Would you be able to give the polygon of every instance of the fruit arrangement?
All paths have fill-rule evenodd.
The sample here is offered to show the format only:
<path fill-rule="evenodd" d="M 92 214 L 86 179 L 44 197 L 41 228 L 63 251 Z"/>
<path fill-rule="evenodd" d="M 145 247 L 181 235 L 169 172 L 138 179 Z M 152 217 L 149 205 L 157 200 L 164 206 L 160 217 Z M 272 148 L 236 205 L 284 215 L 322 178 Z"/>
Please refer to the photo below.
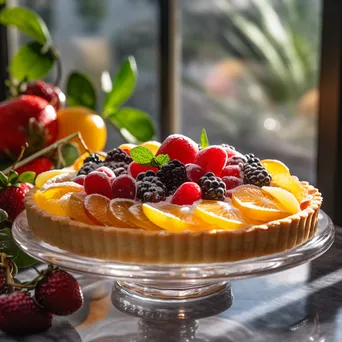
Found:
<path fill-rule="evenodd" d="M 252 154 L 242 154 L 229 145 L 210 145 L 203 131 L 200 146 L 190 138 L 179 134 L 170 135 L 162 143 L 151 141 L 141 145 L 125 144 L 107 152 L 106 156 L 95 154 L 86 154 L 73 164 L 74 174 L 56 170 L 42 173 L 36 180 L 35 202 L 46 211 L 54 215 L 69 217 L 74 220 L 88 224 L 149 230 L 164 230 L 173 232 L 207 230 L 236 230 L 284 218 L 298 213 L 310 203 L 310 192 L 288 169 L 282 162 L 275 160 L 261 160 Z"/>

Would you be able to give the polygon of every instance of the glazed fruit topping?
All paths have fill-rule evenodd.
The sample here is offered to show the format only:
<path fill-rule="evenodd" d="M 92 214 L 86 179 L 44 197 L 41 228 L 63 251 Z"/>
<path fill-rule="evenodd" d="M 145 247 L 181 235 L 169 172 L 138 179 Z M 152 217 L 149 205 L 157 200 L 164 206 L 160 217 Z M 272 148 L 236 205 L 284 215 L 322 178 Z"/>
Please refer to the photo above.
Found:
<path fill-rule="evenodd" d="M 102 160 L 98 154 L 91 154 L 91 155 L 85 158 L 84 160 L 84 164 L 91 163 L 99 164 L 102 163 Z"/>
<path fill-rule="evenodd" d="M 115 198 L 136 199 L 137 187 L 135 179 L 130 176 L 126 175 L 122 175 L 112 180 L 112 191 L 114 198 Z"/>
<path fill-rule="evenodd" d="M 113 198 L 113 196 L 111 186 L 111 179 L 104 172 L 93 171 L 87 175 L 84 180 L 84 189 L 87 195 L 88 194 L 100 194 L 108 198 Z"/>
<path fill-rule="evenodd" d="M 138 178 L 137 177 L 140 173 L 145 172 L 149 170 L 156 172 L 158 171 L 158 168 L 153 166 L 147 165 L 142 165 L 137 163 L 133 161 L 133 162 L 129 164 L 128 169 L 128 174 L 134 178 Z"/>
<path fill-rule="evenodd" d="M 200 178 L 206 173 L 204 169 L 198 165 L 189 163 L 191 164 L 186 164 L 187 180 L 193 182 L 198 183 Z"/>
<path fill-rule="evenodd" d="M 204 176 L 200 178 L 199 183 L 200 187 L 202 191 L 202 197 L 203 199 L 214 200 L 219 200 L 223 201 L 225 199 L 226 187 L 225 183 L 223 182 L 221 178 L 215 176 L 212 172 L 207 172 Z"/>
<path fill-rule="evenodd" d="M 179 205 L 191 205 L 195 202 L 201 199 L 202 193 L 201 189 L 199 185 L 193 182 L 185 182 L 180 186 L 174 194 L 171 199 L 171 203 Z"/>
<path fill-rule="evenodd" d="M 125 152 L 121 149 L 120 148 L 116 148 L 108 152 L 105 161 L 108 162 L 123 162 L 128 165 L 129 164 L 133 161 L 131 157 Z"/>
<path fill-rule="evenodd" d="M 243 173 L 241 165 L 229 165 L 225 167 L 224 167 L 223 171 L 222 169 L 221 177 L 227 176 L 231 177 L 231 176 L 239 178 L 243 178 Z"/>
<path fill-rule="evenodd" d="M 223 169 L 226 164 L 227 160 L 227 154 L 225 149 L 221 146 L 217 146 L 213 145 L 201 150 L 197 155 L 195 159 L 194 163 L 200 166 L 207 172 L 213 172 L 216 176 L 220 176 Z"/>
<path fill-rule="evenodd" d="M 137 178 L 137 198 L 144 202 L 156 202 L 165 201 L 167 194 L 167 190 L 166 186 L 156 174 L 155 172 L 151 171 L 147 171 L 147 172 L 139 174 Z"/>
<path fill-rule="evenodd" d="M 226 186 L 226 190 L 230 190 L 235 188 L 241 185 L 243 185 L 243 180 L 240 178 L 233 176 L 225 176 L 223 177 L 222 178 L 223 183 L 224 182 Z"/>
<path fill-rule="evenodd" d="M 272 178 L 272 177 L 268 172 L 265 167 L 261 164 L 260 159 L 255 157 L 254 154 L 248 154 L 246 155 L 247 161 L 244 166 L 244 183 L 259 186 L 259 187 L 266 186 L 270 185 Z"/>

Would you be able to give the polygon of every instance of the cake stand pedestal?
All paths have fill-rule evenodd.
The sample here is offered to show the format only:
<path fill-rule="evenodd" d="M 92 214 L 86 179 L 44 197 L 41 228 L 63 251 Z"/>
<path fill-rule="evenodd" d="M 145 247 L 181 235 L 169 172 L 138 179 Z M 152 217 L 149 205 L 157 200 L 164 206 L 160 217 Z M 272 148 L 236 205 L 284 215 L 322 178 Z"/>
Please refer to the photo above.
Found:
<path fill-rule="evenodd" d="M 98 259 L 85 257 L 61 250 L 44 242 L 34 235 L 28 225 L 25 211 L 19 215 L 13 225 L 13 236 L 16 241 L 26 253 L 41 261 L 54 264 L 69 271 L 95 276 L 115 279 L 112 295 L 112 303 L 120 311 L 140 319 L 137 328 L 134 322 L 136 333 L 132 333 L 133 327 L 126 327 L 127 332 L 111 340 L 136 342 L 145 341 L 153 342 L 168 341 L 182 342 L 191 341 L 209 341 L 204 334 L 195 334 L 198 327 L 197 319 L 202 319 L 215 325 L 219 317 L 208 318 L 227 310 L 232 304 L 233 299 L 231 287 L 229 280 L 246 278 L 259 276 L 281 271 L 303 264 L 318 257 L 329 249 L 334 240 L 334 225 L 324 212 L 320 211 L 317 231 L 314 237 L 306 243 L 285 252 L 236 262 L 203 264 L 169 265 L 153 265 L 121 263 Z M 217 341 L 247 341 L 248 331 L 235 322 L 228 321 L 233 327 L 229 330 L 234 332 L 235 336 L 217 335 Z M 115 331 L 115 322 L 111 322 L 111 328 Z M 97 341 L 108 341 L 105 339 Z M 238 331 L 243 333 L 239 335 Z"/>

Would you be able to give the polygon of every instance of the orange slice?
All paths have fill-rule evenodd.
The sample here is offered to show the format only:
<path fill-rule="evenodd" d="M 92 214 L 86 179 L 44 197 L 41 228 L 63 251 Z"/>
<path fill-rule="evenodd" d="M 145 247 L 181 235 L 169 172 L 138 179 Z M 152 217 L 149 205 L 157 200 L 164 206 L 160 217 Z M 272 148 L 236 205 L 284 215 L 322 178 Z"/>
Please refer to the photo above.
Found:
<path fill-rule="evenodd" d="M 84 205 L 84 201 L 86 197 L 86 193 L 72 193 L 69 200 L 70 210 L 70 217 L 77 221 L 93 225 L 99 225 L 100 223 L 96 220 L 88 215 L 86 210 L 85 209 Z"/>
<path fill-rule="evenodd" d="M 130 218 L 134 224 L 138 227 L 140 227 L 146 230 L 153 231 L 160 230 L 160 228 L 149 220 L 144 213 L 142 207 L 142 203 L 132 205 L 129 209 L 129 212 L 132 214 Z"/>
<path fill-rule="evenodd" d="M 232 195 L 232 201 L 233 205 L 239 209 L 242 215 L 252 219 L 257 220 L 263 222 L 271 221 L 283 218 L 289 216 L 290 214 L 278 200 L 267 192 L 256 186 L 250 185 L 244 185 L 235 189 Z"/>
<path fill-rule="evenodd" d="M 129 151 L 133 148 L 137 146 L 136 144 L 129 143 L 126 143 L 122 144 L 118 147 L 123 150 Z"/>
<path fill-rule="evenodd" d="M 64 195 L 68 193 L 75 192 L 80 192 L 83 190 L 83 186 L 73 182 L 65 182 L 61 183 L 53 183 L 48 185 L 50 186 L 46 187 L 43 187 L 41 190 L 42 195 L 47 199 L 58 199 L 62 197 Z"/>
<path fill-rule="evenodd" d="M 53 215 L 60 216 L 70 216 L 69 201 L 71 194 L 72 193 L 68 193 L 62 196 L 61 198 L 57 199 L 48 199 L 43 195 L 41 191 L 37 190 L 34 198 L 37 204 L 43 209 L 49 213 Z"/>
<path fill-rule="evenodd" d="M 212 225 L 217 227 L 217 229 L 232 230 L 244 228 L 243 227 L 247 224 L 243 218 L 236 208 L 233 208 L 231 204 L 227 202 L 217 201 L 207 201 L 202 201 L 195 206 L 194 212 L 198 216 L 204 221 Z"/>
<path fill-rule="evenodd" d="M 181 232 L 187 230 L 195 231 L 204 230 L 209 230 L 213 228 L 202 220 L 192 212 L 191 206 L 180 206 L 165 202 L 160 202 L 158 203 L 153 203 L 149 204 L 145 203 L 142 205 L 143 211 L 147 218 L 151 221 L 156 225 L 168 231 L 177 232 Z"/>
<path fill-rule="evenodd" d="M 298 201 L 294 195 L 290 192 L 284 189 L 278 187 L 266 186 L 261 188 L 263 189 L 261 190 L 265 191 L 272 196 L 278 201 L 279 201 L 285 210 L 291 214 L 295 214 L 302 210 L 301 209 Z"/>
<path fill-rule="evenodd" d="M 72 170 L 62 169 L 58 169 L 56 170 L 50 170 L 42 173 L 37 176 L 35 182 L 36 187 L 40 188 L 49 180 L 57 176 L 73 173 L 76 171 Z"/>
<path fill-rule="evenodd" d="M 282 162 L 278 160 L 270 159 L 263 159 L 265 160 L 261 160 L 261 163 L 271 175 L 272 176 L 280 173 L 283 174 L 290 174 L 289 168 Z"/>
<path fill-rule="evenodd" d="M 155 155 L 156 154 L 158 150 L 161 145 L 161 143 L 156 141 L 149 141 L 145 142 L 139 145 L 147 148 Z"/>
<path fill-rule="evenodd" d="M 110 201 L 110 206 L 109 204 L 110 211 L 112 218 L 110 219 L 116 219 L 119 223 L 120 221 L 121 226 L 128 228 L 137 228 L 132 219 L 132 215 L 129 210 L 130 207 L 137 203 L 136 201 L 127 199 L 121 199 L 117 198 Z"/>
<path fill-rule="evenodd" d="M 89 216 L 99 222 L 103 225 L 108 226 L 113 226 L 113 222 L 109 217 L 109 208 L 110 200 L 106 197 L 99 194 L 93 194 L 86 196 L 84 202 L 84 206 L 86 211 Z M 118 223 L 117 227 L 121 223 L 119 221 L 114 223 Z M 122 227 L 122 224 L 121 226 L 118 227 Z"/>

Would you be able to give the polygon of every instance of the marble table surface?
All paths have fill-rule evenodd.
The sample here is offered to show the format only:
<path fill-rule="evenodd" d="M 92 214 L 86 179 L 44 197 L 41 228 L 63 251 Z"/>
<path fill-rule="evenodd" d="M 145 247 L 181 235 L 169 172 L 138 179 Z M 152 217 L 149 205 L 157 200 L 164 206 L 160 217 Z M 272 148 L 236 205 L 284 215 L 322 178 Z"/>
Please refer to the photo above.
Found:
<path fill-rule="evenodd" d="M 342 228 L 336 226 L 336 236 L 334 244 L 327 253 L 312 262 L 286 271 L 251 279 L 233 281 L 234 302 L 231 308 L 216 316 L 199 320 L 199 336 L 203 333 L 204 338 L 197 341 L 222 342 L 226 341 L 253 342 L 307 342 L 342 342 Z M 79 276 L 79 280 L 84 291 L 85 299 L 85 304 L 80 311 L 68 317 L 54 318 L 53 327 L 46 333 L 22 337 L 10 337 L 0 333 L 0 342 L 13 342 L 17 341 L 30 342 L 124 342 L 130 342 L 141 341 L 134 337 L 138 324 L 138 319 L 124 314 L 115 309 L 111 302 L 111 293 L 113 282 L 108 280 Z M 31 276 L 29 270 L 20 274 L 21 279 Z M 189 341 L 178 338 L 169 341 Z M 133 332 L 130 336 L 127 332 Z"/>

